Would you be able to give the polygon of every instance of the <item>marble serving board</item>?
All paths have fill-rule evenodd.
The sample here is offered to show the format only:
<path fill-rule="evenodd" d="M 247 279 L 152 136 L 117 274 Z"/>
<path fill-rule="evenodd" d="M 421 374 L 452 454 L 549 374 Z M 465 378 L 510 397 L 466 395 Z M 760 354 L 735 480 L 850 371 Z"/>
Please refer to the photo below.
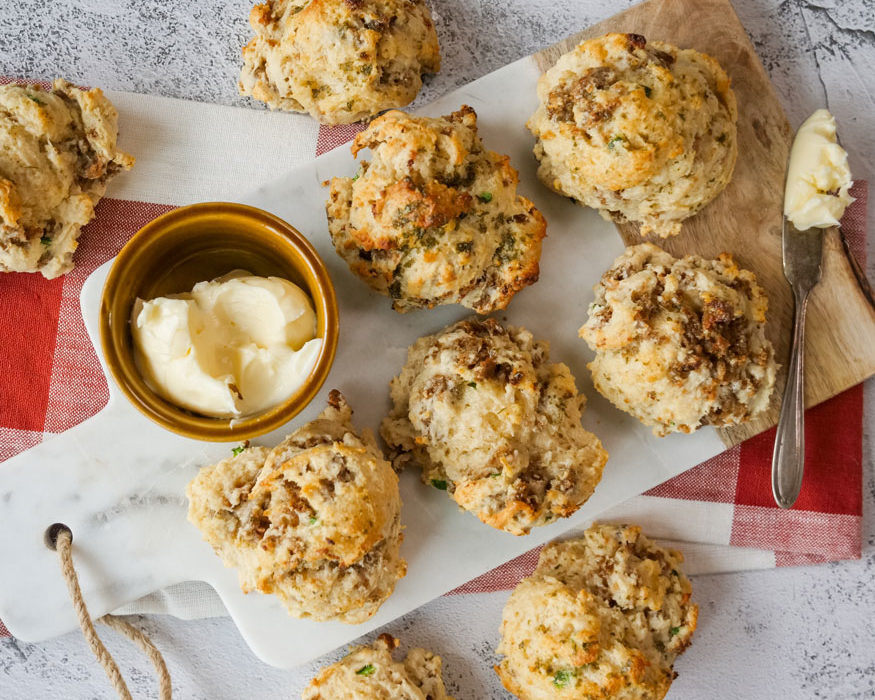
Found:
<path fill-rule="evenodd" d="M 600 437 L 611 456 L 594 496 L 572 517 L 518 538 L 492 529 L 457 508 L 445 493 L 423 485 L 414 471 L 401 474 L 402 521 L 406 529 L 402 550 L 409 572 L 377 614 L 365 624 L 318 623 L 289 617 L 275 597 L 240 592 L 235 571 L 225 568 L 186 518 L 185 487 L 199 467 L 229 455 L 233 445 L 196 442 L 164 431 L 133 410 L 110 380 L 110 399 L 105 409 L 92 419 L 0 465 L 0 616 L 14 636 L 30 641 L 42 640 L 77 628 L 55 553 L 44 547 L 44 530 L 54 522 L 65 522 L 74 532 L 74 556 L 86 602 L 95 617 L 167 585 L 190 580 L 205 581 L 216 589 L 247 642 L 261 659 L 278 667 L 292 667 L 330 651 L 571 528 L 585 525 L 601 512 L 719 453 L 725 448 L 713 430 L 658 439 L 636 421 L 614 408 L 593 391 L 586 364 L 592 356 L 577 335 L 592 297 L 592 286 L 623 247 L 611 224 L 547 190 L 536 179 L 531 137 L 523 125 L 535 107 L 535 84 L 540 72 L 534 58 L 525 58 L 454 92 L 421 111 L 441 115 L 468 104 L 477 109 L 483 141 L 492 149 L 509 154 L 520 175 L 519 191 L 534 201 L 548 221 L 539 282 L 519 294 L 498 318 L 529 328 L 536 337 L 550 341 L 552 360 L 568 363 L 582 392 L 590 398 L 583 423 Z M 368 290 L 334 253 L 326 229 L 323 182 L 331 176 L 356 173 L 357 166 L 345 146 L 290 172 L 238 201 L 266 209 L 292 223 L 311 240 L 327 265 L 339 297 L 341 334 L 337 357 L 325 387 L 313 403 L 288 426 L 255 442 L 269 446 L 322 409 L 329 388 L 341 388 L 354 408 L 356 425 L 376 430 L 389 407 L 388 384 L 404 363 L 407 347 L 418 338 L 470 314 L 459 306 L 401 314 L 392 311 L 387 299 Z M 96 339 L 101 290 L 111 262 L 91 275 L 82 291 L 82 312 L 92 340 Z"/>

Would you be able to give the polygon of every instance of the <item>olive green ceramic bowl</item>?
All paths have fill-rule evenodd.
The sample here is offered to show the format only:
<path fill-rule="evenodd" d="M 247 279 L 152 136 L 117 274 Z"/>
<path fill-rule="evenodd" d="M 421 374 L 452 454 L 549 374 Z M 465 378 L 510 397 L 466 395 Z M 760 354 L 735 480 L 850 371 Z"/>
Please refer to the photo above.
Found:
<path fill-rule="evenodd" d="M 323 262 L 307 239 L 288 223 L 262 210 L 233 203 L 203 203 L 175 209 L 157 218 L 138 231 L 122 249 L 111 268 L 103 290 L 100 319 L 100 339 L 106 362 L 114 380 L 131 403 L 145 415 L 167 429 L 190 438 L 213 441 L 240 441 L 266 433 L 287 423 L 312 400 L 328 376 L 335 354 L 340 330 L 335 292 Z M 300 388 L 284 402 L 259 414 L 235 419 L 212 418 L 196 414 L 168 402 L 151 389 L 143 379 L 135 363 L 130 323 L 132 308 L 137 297 L 147 300 L 173 293 L 188 292 L 198 282 L 214 279 L 235 269 L 244 269 L 258 276 L 278 276 L 294 282 L 308 293 L 313 302 L 317 318 L 317 334 L 323 342 L 314 367 Z"/>

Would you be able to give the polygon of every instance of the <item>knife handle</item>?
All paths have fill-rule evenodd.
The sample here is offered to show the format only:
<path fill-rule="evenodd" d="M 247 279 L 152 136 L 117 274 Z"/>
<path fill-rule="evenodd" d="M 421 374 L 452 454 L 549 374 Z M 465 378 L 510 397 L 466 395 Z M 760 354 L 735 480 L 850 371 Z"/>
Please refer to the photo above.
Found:
<path fill-rule="evenodd" d="M 776 503 L 782 508 L 788 509 L 793 506 L 801 490 L 804 468 L 804 399 L 805 321 L 808 299 L 808 291 L 800 295 L 794 288 L 794 322 L 787 381 L 784 391 L 775 442 L 772 465 L 772 489 Z"/>

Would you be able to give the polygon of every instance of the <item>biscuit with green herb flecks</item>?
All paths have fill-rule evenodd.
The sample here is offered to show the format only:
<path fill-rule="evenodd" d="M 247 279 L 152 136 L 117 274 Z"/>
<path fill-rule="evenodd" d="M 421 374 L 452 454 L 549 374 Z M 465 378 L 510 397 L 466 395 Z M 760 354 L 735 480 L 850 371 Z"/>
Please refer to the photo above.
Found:
<path fill-rule="evenodd" d="M 642 35 L 613 33 L 585 41 L 561 57 L 538 81 L 539 106 L 527 125 L 536 138 L 535 154 L 540 162 L 539 177 L 549 188 L 600 211 L 605 218 L 638 222 L 642 236 L 651 233 L 664 237 L 680 233 L 682 222 L 714 199 L 730 181 L 737 156 L 737 107 L 727 74 L 713 58 L 691 49 L 680 49 L 662 42 L 646 40 Z"/>
<path fill-rule="evenodd" d="M 398 640 L 387 634 L 381 634 L 371 645 L 355 648 L 341 660 L 323 669 L 310 683 L 302 695 L 303 700 L 453 700 L 446 692 L 441 674 L 441 658 L 424 649 L 418 648 L 411 649 L 403 661 L 393 660 L 392 652 L 398 645 Z"/>
<path fill-rule="evenodd" d="M 458 303 L 482 314 L 505 308 L 516 293 L 537 280 L 546 221 L 532 203 L 517 193 L 518 174 L 507 158 L 485 148 L 478 134 L 476 113 L 465 105 L 459 111 L 441 118 L 415 117 L 396 110 L 383 115 L 355 138 L 352 154 L 369 147 L 374 158 L 362 163 L 358 176 L 332 178 L 327 208 L 329 231 L 336 250 L 357 276 L 379 293 L 389 296 L 396 311 Z"/>
<path fill-rule="evenodd" d="M 595 525 L 577 539 L 549 544 L 542 550 L 536 571 L 517 586 L 504 608 L 498 653 L 505 656 L 495 669 L 507 689 L 522 700 L 541 700 L 595 698 L 606 700 L 659 700 L 665 696 L 675 676 L 673 662 L 688 647 L 697 624 L 698 608 L 691 600 L 691 584 L 681 571 L 682 555 L 651 542 L 636 526 Z"/>
<path fill-rule="evenodd" d="M 267 0 L 254 6 L 250 14 L 250 23 L 256 35 L 243 49 L 244 64 L 239 81 L 240 92 L 267 103 L 271 108 L 308 113 L 323 124 L 344 124 L 370 118 L 387 109 L 404 106 L 412 101 L 422 87 L 422 75 L 440 70 L 439 46 L 434 24 L 425 0 Z"/>

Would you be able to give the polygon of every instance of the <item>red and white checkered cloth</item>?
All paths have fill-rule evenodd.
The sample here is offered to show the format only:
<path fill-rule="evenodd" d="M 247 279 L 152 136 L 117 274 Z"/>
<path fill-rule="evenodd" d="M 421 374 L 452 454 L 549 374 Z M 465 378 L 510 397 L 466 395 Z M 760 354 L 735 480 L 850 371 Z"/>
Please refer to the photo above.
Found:
<path fill-rule="evenodd" d="M 201 182 L 201 189 L 184 190 L 191 178 L 180 157 L 173 171 L 185 193 L 171 203 L 104 198 L 97 207 L 95 220 L 84 229 L 73 272 L 51 282 L 33 274 L 0 274 L 0 462 L 37 444 L 47 436 L 70 428 L 98 412 L 108 400 L 107 385 L 82 321 L 78 297 L 87 276 L 116 253 L 142 225 L 187 200 L 225 199 L 229 181 L 245 191 L 258 183 L 228 149 L 242 139 L 241 151 L 252 159 L 255 148 L 278 169 L 276 139 L 295 135 L 298 162 L 309 144 L 311 157 L 348 141 L 358 130 L 356 126 L 307 131 L 307 121 L 293 117 L 150 97 L 116 94 L 111 97 L 120 108 L 122 129 L 138 119 L 161 119 L 163 149 L 184 148 L 180 141 L 204 140 L 197 148 L 214 158 L 217 148 L 235 171 L 221 180 Z M 860 385 L 809 411 L 806 423 L 806 479 L 795 509 L 787 511 L 776 508 L 771 498 L 770 467 L 774 431 L 769 431 L 692 469 L 608 514 L 610 518 L 627 518 L 630 514 L 656 536 L 714 547 L 727 546 L 759 549 L 753 559 L 729 558 L 729 564 L 702 564 L 697 571 L 796 565 L 861 557 L 863 392 Z M 534 568 L 538 551 L 532 551 L 458 588 L 454 594 L 509 589 Z M 851 193 L 857 198 L 842 222 L 858 257 L 865 254 L 866 184 L 858 183 Z M 140 163 L 140 180 L 129 178 L 114 191 L 153 201 L 160 190 L 161 161 Z M 142 141 L 151 140 L 150 121 L 137 130 Z M 180 610 L 196 615 L 197 606 L 185 602 Z M 282 171 L 262 168 L 271 178 Z M 0 621 L 0 636 L 8 634 Z M 139 152 L 123 141 L 121 146 Z"/>

